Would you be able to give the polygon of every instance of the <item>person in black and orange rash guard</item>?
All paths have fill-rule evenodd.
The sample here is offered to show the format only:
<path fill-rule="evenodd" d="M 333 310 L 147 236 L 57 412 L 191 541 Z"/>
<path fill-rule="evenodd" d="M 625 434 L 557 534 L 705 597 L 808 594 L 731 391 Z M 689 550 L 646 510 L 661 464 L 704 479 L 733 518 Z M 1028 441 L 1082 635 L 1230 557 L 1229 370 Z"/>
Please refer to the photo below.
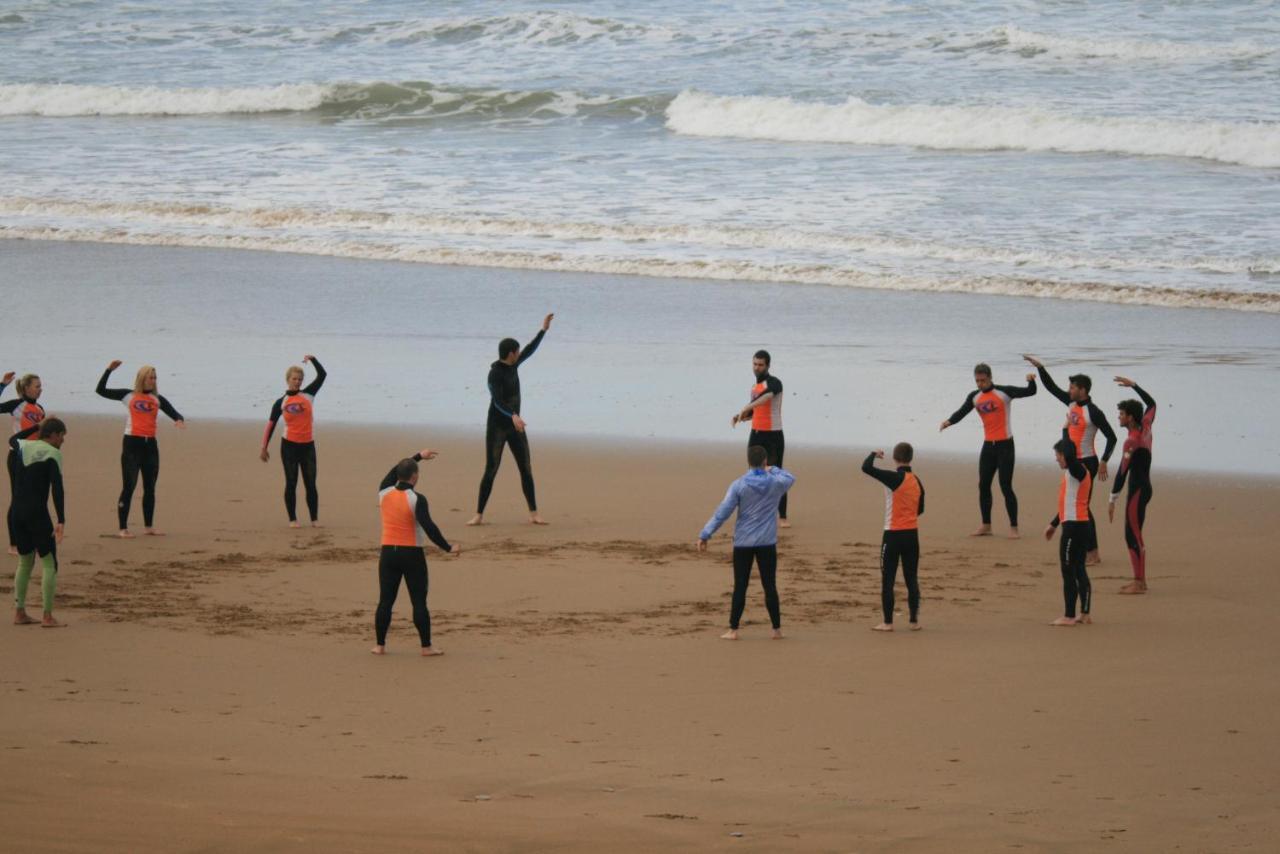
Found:
<path fill-rule="evenodd" d="M 39 426 L 45 416 L 45 409 L 38 401 L 42 393 L 42 382 L 39 376 L 31 373 L 20 377 L 15 385 L 16 398 L 0 403 L 0 414 L 9 414 L 13 420 L 13 434 Z M 17 554 L 14 509 L 16 500 L 17 478 L 20 465 L 16 451 L 10 450 L 7 460 L 11 489 L 11 499 L 7 514 L 7 520 L 10 554 Z M 14 372 L 8 372 L 0 380 L 0 393 L 14 379 Z"/>
<path fill-rule="evenodd" d="M 1076 449 L 1076 457 L 1090 472 L 1090 501 L 1093 482 L 1105 482 L 1108 477 L 1108 464 L 1117 443 L 1117 437 L 1104 413 L 1091 399 L 1091 379 L 1087 375 L 1079 374 L 1069 376 L 1069 387 L 1067 391 L 1060 389 L 1039 360 L 1029 355 L 1023 355 L 1024 359 L 1036 367 L 1046 390 L 1069 408 L 1063 431 L 1063 438 L 1071 439 Z M 1094 564 L 1100 562 L 1096 524 L 1090 509 L 1086 533 L 1087 563 Z M 1100 430 L 1107 441 L 1100 461 L 1096 452 L 1095 437 Z"/>
<path fill-rule="evenodd" d="M 1044 531 L 1045 539 L 1051 541 L 1060 524 L 1063 530 L 1059 551 L 1060 568 L 1063 581 L 1064 615 L 1052 621 L 1050 625 L 1065 627 L 1091 623 L 1091 585 L 1086 566 L 1086 556 L 1089 515 L 1089 498 L 1092 486 L 1092 473 L 1076 456 L 1075 443 L 1065 437 L 1053 446 L 1057 461 L 1063 473 L 1058 496 L 1058 511 Z M 1076 608 L 1077 597 L 1080 604 L 1079 617 Z"/>
<path fill-rule="evenodd" d="M 885 523 L 882 541 L 881 557 L 883 622 L 872 628 L 876 631 L 889 632 L 894 630 L 894 588 L 899 560 L 902 564 L 904 580 L 908 590 L 909 624 L 912 631 L 920 630 L 918 618 L 920 595 L 918 580 L 919 547 L 918 518 L 925 511 L 925 493 L 922 483 L 912 470 L 913 447 L 903 441 L 895 446 L 893 453 L 896 470 L 891 472 L 875 468 L 875 460 L 884 458 L 883 450 L 872 452 L 864 461 L 861 471 L 881 482 L 885 490 Z"/>
<path fill-rule="evenodd" d="M 782 421 L 782 405 L 783 387 L 781 381 L 770 373 L 771 357 L 767 350 L 759 350 L 753 355 L 752 366 L 756 381 L 751 387 L 749 401 L 731 420 L 731 426 L 750 421 L 751 429 L 748 439 L 748 447 L 757 446 L 764 447 L 768 456 L 767 465 L 779 468 L 783 467 L 785 444 Z M 788 496 L 785 492 L 780 499 L 778 509 L 779 527 L 788 528 Z"/>
<path fill-rule="evenodd" d="M 1017 498 L 1012 484 L 1015 461 L 1015 452 L 1011 421 L 1012 399 L 1032 396 L 1036 393 L 1035 374 L 1027 374 L 1027 387 L 993 385 L 991 367 L 985 363 L 980 363 L 974 367 L 976 390 L 970 393 L 960 408 L 941 424 L 940 431 L 944 430 L 963 419 L 971 411 L 977 409 L 983 423 L 984 441 L 979 460 L 979 500 L 982 523 L 972 536 L 991 536 L 992 484 L 998 471 L 1000 487 L 1010 522 L 1010 539 L 1019 539 Z"/>
<path fill-rule="evenodd" d="M 425 536 L 446 553 L 456 556 L 461 553 L 461 547 L 448 542 L 430 517 L 427 500 L 414 489 L 419 479 L 419 461 L 435 459 L 437 451 L 425 449 L 410 458 L 402 459 L 386 474 L 379 487 L 379 502 L 381 521 L 381 548 L 379 566 L 380 595 L 375 617 L 376 646 L 370 652 L 382 656 L 386 651 L 386 636 L 390 625 L 392 610 L 402 578 L 409 592 L 413 613 L 413 620 L 419 634 L 422 656 L 442 655 L 442 651 L 431 644 L 430 617 L 426 602 L 428 587 L 428 570 L 423 546 Z"/>
<path fill-rule="evenodd" d="M 259 457 L 265 464 L 269 459 L 268 443 L 279 420 L 284 417 L 285 427 L 280 446 L 280 453 L 285 475 L 284 501 L 291 528 L 299 527 L 296 511 L 296 493 L 298 477 L 301 472 L 311 524 L 318 527 L 318 491 L 316 486 L 317 460 L 313 434 L 314 418 L 314 399 L 328 375 L 314 355 L 307 354 L 302 361 L 312 363 L 316 371 L 315 379 L 303 389 L 304 369 L 296 364 L 286 370 L 286 393 L 274 402 L 264 434 Z"/>
<path fill-rule="evenodd" d="M 158 394 L 156 368 L 147 364 L 138 369 L 132 389 L 109 389 L 106 385 L 112 372 L 123 363 L 113 359 L 102 375 L 96 389 L 98 396 L 123 402 L 127 410 L 121 458 L 123 488 L 118 503 L 119 538 L 133 538 L 128 526 L 130 506 L 140 472 L 143 480 L 143 509 L 145 533 L 152 536 L 161 535 L 154 527 L 155 492 L 159 468 L 159 455 L 156 437 L 158 414 L 162 412 L 172 419 L 178 429 L 185 429 L 185 420 L 164 396 Z"/>
<path fill-rule="evenodd" d="M 1115 505 L 1127 480 L 1129 488 L 1125 506 L 1125 535 L 1134 576 L 1133 581 L 1123 586 L 1119 592 L 1126 594 L 1144 594 L 1147 590 L 1145 567 L 1145 542 L 1143 531 L 1147 506 L 1153 494 L 1150 476 L 1152 460 L 1152 429 L 1157 407 L 1155 400 L 1132 380 L 1118 376 L 1114 378 L 1118 385 L 1132 389 L 1142 400 L 1125 400 L 1118 404 L 1120 425 L 1129 431 L 1123 446 L 1123 457 L 1110 495 L 1108 511 L 1109 521 L 1114 521 Z"/>

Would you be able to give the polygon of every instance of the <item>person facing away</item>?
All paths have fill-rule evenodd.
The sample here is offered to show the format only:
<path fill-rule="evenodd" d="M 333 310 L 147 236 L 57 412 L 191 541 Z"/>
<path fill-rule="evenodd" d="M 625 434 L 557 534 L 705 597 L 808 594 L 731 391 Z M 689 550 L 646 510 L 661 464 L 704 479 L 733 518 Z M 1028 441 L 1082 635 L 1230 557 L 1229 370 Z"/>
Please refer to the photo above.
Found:
<path fill-rule="evenodd" d="M 875 468 L 875 460 L 884 458 L 884 452 L 879 450 L 870 453 L 862 465 L 862 471 L 880 482 L 885 490 L 885 520 L 881 552 L 881 593 L 883 622 L 873 627 L 873 631 L 890 632 L 894 631 L 894 589 L 899 561 L 902 565 L 904 579 L 908 591 L 909 625 L 912 631 L 919 630 L 920 589 L 918 583 L 918 568 L 920 552 L 918 533 L 918 517 L 925 512 L 925 493 L 922 483 L 912 470 L 913 446 L 903 441 L 894 447 L 893 454 L 896 470 L 891 472 Z"/>
<path fill-rule="evenodd" d="M 484 514 L 505 447 L 510 447 L 520 473 L 522 488 L 529 512 L 529 522 L 538 525 L 547 524 L 538 513 L 525 420 L 520 415 L 521 401 L 519 366 L 533 356 L 548 330 L 555 315 L 551 313 L 545 316 L 541 329 L 530 343 L 522 350 L 517 339 L 505 338 L 498 345 L 499 359 L 491 364 L 487 382 L 490 399 L 486 427 L 486 465 L 479 488 L 476 515 L 465 524 L 472 526 L 484 524 Z"/>
<path fill-rule="evenodd" d="M 757 565 L 772 626 L 772 639 L 782 639 L 779 599 L 776 586 L 778 522 L 777 515 L 778 501 L 795 482 L 795 476 L 783 469 L 767 465 L 767 449 L 758 445 L 748 447 L 749 471 L 730 485 L 723 500 L 701 532 L 696 546 L 699 552 L 705 552 L 709 540 L 731 515 L 737 513 L 734 534 L 733 560 L 734 584 L 728 631 L 721 635 L 722 639 L 737 640 L 753 562 Z"/>
<path fill-rule="evenodd" d="M 27 615 L 25 601 L 31 574 L 38 554 L 42 567 L 43 627 L 55 628 L 63 625 L 53 617 L 53 605 L 56 592 L 57 566 L 56 546 L 62 540 L 65 522 L 61 451 L 67 432 L 64 422 L 57 418 L 47 418 L 37 426 L 29 427 L 11 437 L 10 446 L 18 456 L 18 469 L 14 503 L 14 536 L 19 558 L 14 587 L 16 625 L 28 625 L 36 622 Z M 49 515 L 48 504 L 52 496 L 57 521 L 56 526 Z M 28 439 L 38 432 L 39 439 Z"/>
<path fill-rule="evenodd" d="M 1060 569 L 1063 581 L 1064 615 L 1050 622 L 1051 626 L 1066 627 L 1091 623 L 1091 586 L 1086 567 L 1086 557 L 1088 545 L 1089 500 L 1092 484 L 1092 474 L 1087 466 L 1076 457 L 1076 445 L 1070 438 L 1063 438 L 1053 446 L 1058 465 L 1063 472 L 1058 495 L 1058 510 L 1044 532 L 1045 539 L 1051 541 L 1060 525 L 1062 529 L 1059 551 Z M 1077 599 L 1080 605 L 1080 612 L 1077 616 Z"/>
<path fill-rule="evenodd" d="M 978 363 L 974 369 L 975 390 L 969 394 L 960 408 L 940 425 L 940 432 L 961 421 L 971 410 L 977 409 L 983 424 L 984 440 L 979 459 L 979 500 L 981 524 L 971 536 L 990 536 L 993 499 L 991 484 L 997 474 L 1010 524 L 1009 539 L 1020 539 L 1018 520 L 1018 501 L 1012 485 L 1015 462 L 1015 450 L 1012 429 L 1012 403 L 1014 399 L 1036 395 L 1035 374 L 1027 374 L 1025 387 L 995 385 L 992 380 L 992 372 L 988 363 Z"/>

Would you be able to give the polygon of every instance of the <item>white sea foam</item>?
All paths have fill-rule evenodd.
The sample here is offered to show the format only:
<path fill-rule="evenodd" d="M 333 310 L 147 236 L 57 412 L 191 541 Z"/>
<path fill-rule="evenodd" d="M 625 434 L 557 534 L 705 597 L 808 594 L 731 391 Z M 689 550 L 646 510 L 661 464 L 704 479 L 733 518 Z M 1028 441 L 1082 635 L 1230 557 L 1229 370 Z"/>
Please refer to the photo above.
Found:
<path fill-rule="evenodd" d="M 875 105 L 852 96 L 841 104 L 801 102 L 786 97 L 719 96 L 686 89 L 667 108 L 667 127 L 678 133 L 701 136 L 868 145 L 898 145 L 947 150 L 1021 150 L 1199 158 L 1262 168 L 1280 168 L 1280 125 L 1273 123 L 1245 123 L 1176 121 L 1133 117 L 1090 117 L 1003 106 Z"/>
<path fill-rule="evenodd" d="M 990 36 L 1010 49 L 1038 54 L 1043 53 L 1063 58 L 1102 58 L 1137 61 L 1185 61 L 1221 59 L 1236 59 L 1268 55 L 1277 49 L 1250 42 L 1180 42 L 1144 39 L 1116 39 L 1059 35 L 1025 30 L 1009 23 L 992 31 Z"/>
<path fill-rule="evenodd" d="M 320 107 L 334 87 L 317 84 L 293 84 L 257 87 L 167 88 L 60 84 L 0 84 L 0 116 L 26 115 L 60 117 L 85 116 L 168 115 L 178 116 L 315 110 Z"/>
<path fill-rule="evenodd" d="M 978 276 L 936 277 L 887 275 L 833 265 L 811 264 L 769 264 L 731 260 L 679 260 L 658 258 L 464 249 L 316 238 L 214 234 L 142 232 L 113 228 L 102 229 L 0 226 L 0 239 L 56 240 L 140 245 L 238 249 L 418 263 L 654 277 L 822 285 L 887 290 L 1015 296 L 1187 308 L 1207 308 L 1280 314 L 1280 294 L 1221 290 L 1131 286 L 1097 282 L 1080 283 L 1011 276 Z"/>

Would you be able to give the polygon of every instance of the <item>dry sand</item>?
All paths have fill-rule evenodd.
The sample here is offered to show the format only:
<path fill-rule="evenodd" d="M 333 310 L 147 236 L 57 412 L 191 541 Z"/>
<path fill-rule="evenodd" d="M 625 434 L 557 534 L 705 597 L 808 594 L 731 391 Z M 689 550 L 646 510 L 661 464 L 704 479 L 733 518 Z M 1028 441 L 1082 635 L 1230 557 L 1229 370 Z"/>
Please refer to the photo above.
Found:
<path fill-rule="evenodd" d="M 550 528 L 527 526 L 511 459 L 500 474 L 485 529 L 467 529 L 482 461 L 481 436 L 320 426 L 321 530 L 286 529 L 278 461 L 257 462 L 258 423 L 193 423 L 185 434 L 164 428 L 158 520 L 164 539 L 113 540 L 120 419 L 73 417 L 65 455 L 69 502 L 58 602 L 66 630 L 0 626 L 0 812 L 9 851 L 528 851 L 532 850 L 1181 851 L 1276 850 L 1280 741 L 1277 736 L 1276 483 L 1175 474 L 1157 467 L 1148 528 L 1150 595 L 1114 595 L 1129 573 L 1120 523 L 1102 528 L 1104 565 L 1093 569 L 1096 625 L 1064 630 L 1045 626 L 1062 607 L 1055 547 L 1039 538 L 1057 491 L 1047 449 L 1020 438 L 1024 541 L 967 538 L 976 521 L 976 460 L 917 459 L 929 500 L 922 531 L 923 632 L 876 635 L 881 488 L 856 470 L 865 451 L 806 453 L 801 436 L 790 437 L 794 527 L 779 544 L 785 641 L 770 642 L 759 587 L 752 588 L 741 642 L 721 642 L 730 586 L 728 530 L 704 557 L 693 553 L 695 535 L 743 464 L 738 447 L 532 440 L 540 501 Z M 444 533 L 465 548 L 460 559 L 429 552 L 433 629 L 444 658 L 420 659 L 402 592 L 385 659 L 369 655 L 376 590 L 376 483 L 397 458 L 424 445 L 442 450 L 420 484 Z"/>

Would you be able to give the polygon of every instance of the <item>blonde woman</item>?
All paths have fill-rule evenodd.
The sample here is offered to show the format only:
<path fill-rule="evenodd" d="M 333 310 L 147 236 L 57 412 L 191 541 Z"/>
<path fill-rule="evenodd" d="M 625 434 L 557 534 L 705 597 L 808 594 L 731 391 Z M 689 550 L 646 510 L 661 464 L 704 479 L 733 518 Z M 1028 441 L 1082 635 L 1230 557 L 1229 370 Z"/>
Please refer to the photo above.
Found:
<path fill-rule="evenodd" d="M 0 414 L 12 416 L 14 435 L 30 428 L 38 427 L 45 417 L 45 410 L 38 400 L 42 392 L 42 383 L 39 375 L 27 374 L 19 378 L 15 386 L 16 398 L 0 404 Z M 7 459 L 11 490 L 11 500 L 7 514 L 7 521 L 9 541 L 9 553 L 16 555 L 14 519 L 14 502 L 16 498 L 17 474 L 20 467 L 16 450 L 11 450 Z M 14 379 L 15 373 L 9 372 L 0 378 L 0 393 Z"/>
<path fill-rule="evenodd" d="M 315 356 L 307 354 L 302 361 L 313 365 L 317 376 L 303 389 L 304 369 L 296 364 L 286 370 L 286 393 L 274 402 L 264 434 L 259 457 L 265 464 L 270 458 L 268 445 L 278 421 L 283 416 L 285 424 L 280 446 L 280 453 L 285 475 L 284 501 L 291 528 L 300 528 L 296 511 L 296 493 L 299 471 L 302 475 L 311 525 L 318 528 L 318 492 L 316 486 L 317 459 L 313 437 L 314 397 L 325 381 L 327 373 Z"/>
<path fill-rule="evenodd" d="M 123 402 L 127 411 L 121 459 L 123 487 L 118 504 L 119 538 L 130 538 L 134 536 L 128 529 L 128 518 L 134 490 L 140 472 L 143 480 L 143 507 L 145 534 L 152 536 L 160 535 L 153 526 L 155 503 L 155 489 L 159 468 L 159 455 L 156 434 L 158 414 L 162 411 L 173 420 L 179 429 L 185 429 L 185 420 L 164 396 L 157 394 L 157 373 L 153 366 L 145 365 L 138 369 L 132 389 L 109 389 L 106 385 L 111 373 L 123 363 L 114 359 L 106 368 L 96 388 L 97 394 L 105 398 Z"/>

